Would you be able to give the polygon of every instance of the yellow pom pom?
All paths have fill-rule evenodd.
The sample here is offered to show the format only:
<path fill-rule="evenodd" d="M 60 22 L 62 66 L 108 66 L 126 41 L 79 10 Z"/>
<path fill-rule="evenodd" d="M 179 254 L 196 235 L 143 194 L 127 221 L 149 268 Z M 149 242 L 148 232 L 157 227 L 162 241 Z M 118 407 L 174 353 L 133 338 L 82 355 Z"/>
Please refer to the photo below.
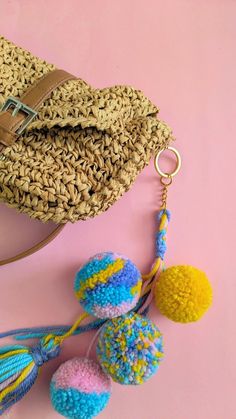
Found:
<path fill-rule="evenodd" d="M 212 301 L 212 287 L 205 273 L 194 267 L 181 265 L 171 267 L 162 272 L 156 284 L 155 291 L 155 302 L 161 313 L 173 321 L 185 323 L 199 320 L 211 305 Z"/>

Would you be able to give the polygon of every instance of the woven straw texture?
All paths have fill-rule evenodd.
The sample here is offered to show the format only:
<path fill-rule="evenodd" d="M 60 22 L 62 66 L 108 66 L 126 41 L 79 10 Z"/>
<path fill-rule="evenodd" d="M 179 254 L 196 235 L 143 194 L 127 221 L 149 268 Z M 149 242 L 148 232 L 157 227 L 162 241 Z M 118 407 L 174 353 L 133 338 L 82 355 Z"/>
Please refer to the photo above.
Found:
<path fill-rule="evenodd" d="M 81 79 L 69 81 L 56 89 L 40 108 L 37 118 L 30 124 L 26 132 L 10 147 L 4 148 L 0 153 L 0 200 L 30 216 L 45 222 L 52 221 L 59 223 L 73 222 L 93 217 L 106 210 L 126 191 L 130 188 L 136 177 L 149 161 L 155 151 L 168 145 L 173 136 L 168 126 L 157 118 L 158 109 L 140 91 L 128 86 L 117 86 L 101 89 L 94 89 Z M 0 105 L 2 105 L 8 96 L 20 97 L 30 85 L 43 75 L 56 68 L 0 36 Z"/>

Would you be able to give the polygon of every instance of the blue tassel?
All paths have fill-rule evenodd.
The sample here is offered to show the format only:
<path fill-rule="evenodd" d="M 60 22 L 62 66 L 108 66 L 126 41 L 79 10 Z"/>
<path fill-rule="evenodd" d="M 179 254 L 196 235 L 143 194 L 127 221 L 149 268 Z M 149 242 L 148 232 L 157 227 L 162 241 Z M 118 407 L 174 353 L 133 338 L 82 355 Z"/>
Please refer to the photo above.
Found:
<path fill-rule="evenodd" d="M 23 398 L 26 393 L 30 390 L 37 378 L 41 366 L 45 363 L 59 355 L 60 351 L 60 345 L 53 339 L 48 340 L 42 339 L 35 347 L 31 348 L 19 345 L 0 347 L 0 415 L 1 415 L 14 404 Z"/>

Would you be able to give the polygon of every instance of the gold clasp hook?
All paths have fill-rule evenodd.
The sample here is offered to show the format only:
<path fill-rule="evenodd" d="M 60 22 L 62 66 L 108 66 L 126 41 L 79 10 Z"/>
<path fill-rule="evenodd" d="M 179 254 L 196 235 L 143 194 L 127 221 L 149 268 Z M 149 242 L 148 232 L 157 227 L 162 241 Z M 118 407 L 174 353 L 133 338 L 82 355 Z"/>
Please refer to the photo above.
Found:
<path fill-rule="evenodd" d="M 172 183 L 173 179 L 173 177 L 179 172 L 181 165 L 181 158 L 179 153 L 175 148 L 171 147 L 167 147 L 164 149 L 159 151 L 155 157 L 154 163 L 156 171 L 160 176 L 160 181 L 163 187 L 162 198 L 162 204 L 161 208 L 167 209 L 166 208 L 168 188 Z M 176 161 L 176 166 L 173 172 L 168 173 L 161 170 L 159 164 L 159 160 L 161 155 L 165 150 L 169 150 L 170 151 L 175 155 Z"/>

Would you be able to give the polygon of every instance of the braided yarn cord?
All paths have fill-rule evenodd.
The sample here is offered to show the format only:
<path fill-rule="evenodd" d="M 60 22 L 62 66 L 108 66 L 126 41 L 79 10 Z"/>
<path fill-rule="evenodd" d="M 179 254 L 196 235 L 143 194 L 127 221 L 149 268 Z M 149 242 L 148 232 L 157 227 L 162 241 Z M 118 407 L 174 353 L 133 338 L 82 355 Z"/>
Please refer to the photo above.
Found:
<path fill-rule="evenodd" d="M 93 217 L 106 210 L 126 191 L 130 188 L 136 177 L 149 161 L 154 152 L 168 145 L 172 137 L 170 128 L 156 117 L 158 110 L 142 92 L 127 86 L 117 86 L 101 89 L 94 89 L 81 79 L 69 81 L 56 89 L 40 108 L 36 118 L 12 146 L 4 148 L 0 151 L 0 200 L 30 216 L 45 222 L 52 221 L 59 223 L 73 222 Z M 51 65 L 5 39 L 0 36 L 0 107 L 9 96 L 20 98 L 27 88 L 39 78 L 56 67 Z"/>

